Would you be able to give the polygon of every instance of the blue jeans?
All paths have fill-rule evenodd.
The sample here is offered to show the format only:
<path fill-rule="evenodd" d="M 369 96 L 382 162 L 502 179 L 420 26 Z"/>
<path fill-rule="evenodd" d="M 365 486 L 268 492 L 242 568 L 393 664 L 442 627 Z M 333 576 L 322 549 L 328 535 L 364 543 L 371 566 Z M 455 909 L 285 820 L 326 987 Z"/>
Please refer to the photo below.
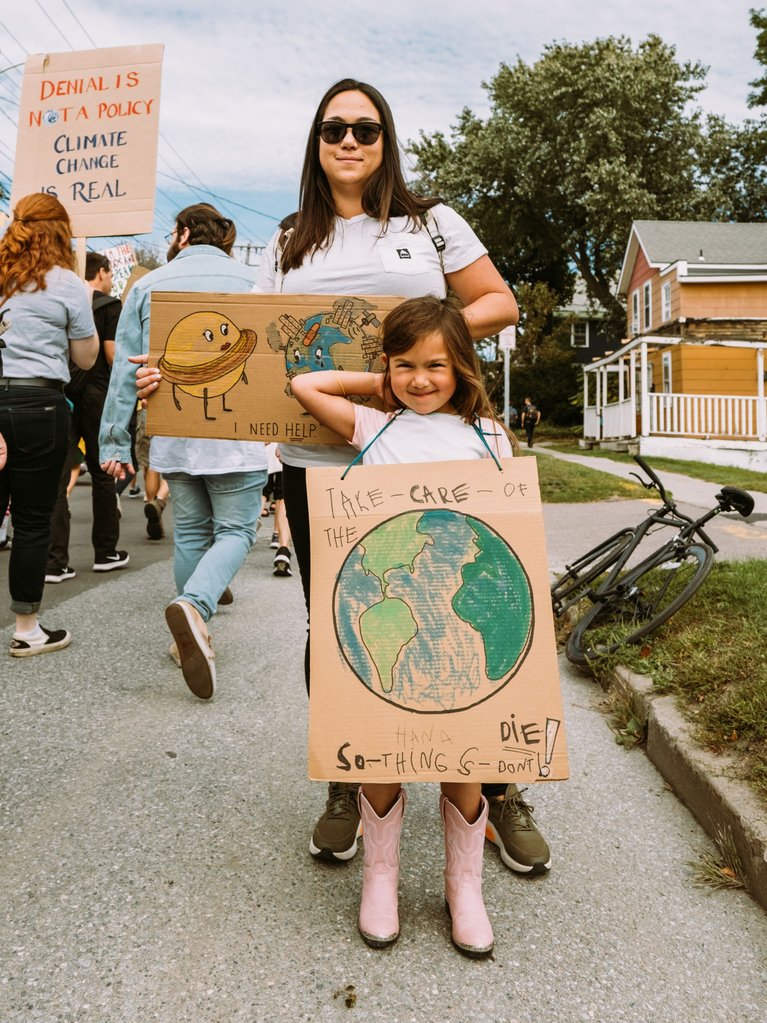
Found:
<path fill-rule="evenodd" d="M 53 390 L 23 386 L 0 389 L 0 431 L 7 441 L 8 453 L 6 467 L 0 471 L 0 507 L 2 514 L 11 500 L 14 534 L 10 555 L 9 584 L 12 611 L 16 614 L 32 614 L 39 610 L 43 592 L 50 533 L 51 514 L 54 506 L 59 478 L 66 453 L 69 428 L 69 410 L 63 394 Z"/>
<path fill-rule="evenodd" d="M 264 470 L 218 474 L 195 475 L 179 472 L 165 474 L 173 505 L 174 533 L 174 575 L 178 596 L 193 605 L 207 623 L 215 612 L 218 600 L 237 572 L 254 543 L 261 509 L 261 495 L 268 473 Z"/>

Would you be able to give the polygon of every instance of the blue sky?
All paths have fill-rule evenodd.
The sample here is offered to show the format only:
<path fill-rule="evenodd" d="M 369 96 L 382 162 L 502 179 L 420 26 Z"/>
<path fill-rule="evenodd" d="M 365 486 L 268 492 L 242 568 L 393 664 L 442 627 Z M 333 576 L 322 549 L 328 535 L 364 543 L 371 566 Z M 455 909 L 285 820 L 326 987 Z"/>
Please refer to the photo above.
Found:
<path fill-rule="evenodd" d="M 423 131 L 447 130 L 465 105 L 482 114 L 488 109 L 482 83 L 492 77 L 501 62 L 535 61 L 546 43 L 563 40 L 578 42 L 608 35 L 626 34 L 636 43 L 653 31 L 675 46 L 680 59 L 699 60 L 710 68 L 700 106 L 737 122 L 750 115 L 745 104 L 750 81 L 761 72 L 753 57 L 756 36 L 747 18 L 757 0 L 612 0 L 550 0 L 545 5 L 511 0 L 390 0 L 383 4 L 378 0 L 176 0 L 134 0 L 121 6 L 88 0 L 26 0 L 0 5 L 0 133 L 0 179 L 6 186 L 12 174 L 20 69 L 3 70 L 23 62 L 27 53 L 151 43 L 165 44 L 155 233 L 151 242 L 164 248 L 161 236 L 169 230 L 175 209 L 203 198 L 216 203 L 237 221 L 240 242 L 263 243 L 272 234 L 277 219 L 295 208 L 299 173 L 309 124 L 319 97 L 332 82 L 347 75 L 373 82 L 390 101 L 403 142 Z"/>

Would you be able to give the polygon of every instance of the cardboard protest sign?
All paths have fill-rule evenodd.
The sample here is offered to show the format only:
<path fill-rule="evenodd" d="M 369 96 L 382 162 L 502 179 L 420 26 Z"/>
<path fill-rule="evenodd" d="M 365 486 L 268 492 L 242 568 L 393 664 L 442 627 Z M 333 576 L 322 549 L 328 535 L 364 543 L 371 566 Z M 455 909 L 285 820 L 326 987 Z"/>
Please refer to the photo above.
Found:
<path fill-rule="evenodd" d="M 163 45 L 144 45 L 50 54 L 34 54 L 27 57 L 22 85 L 11 206 L 28 193 L 43 191 L 57 196 L 69 213 L 75 238 L 151 232 L 153 224 L 162 55 Z"/>
<path fill-rule="evenodd" d="M 502 459 L 502 472 L 491 459 L 380 466 L 354 466 L 343 481 L 337 468 L 307 470 L 312 553 L 309 777 L 350 782 L 465 781 L 523 782 L 567 778 L 568 766 L 536 462 L 531 458 Z"/>
<path fill-rule="evenodd" d="M 109 260 L 112 273 L 112 294 L 118 297 L 122 296 L 132 271 L 133 267 L 138 265 L 133 247 L 128 243 L 124 243 L 103 250 L 102 254 Z"/>
<path fill-rule="evenodd" d="M 150 326 L 150 365 L 158 365 L 164 380 L 147 405 L 147 427 L 151 435 L 290 442 L 303 444 L 346 443 L 304 411 L 290 391 L 290 379 L 297 374 L 321 370 L 374 371 L 380 369 L 380 333 L 385 314 L 401 302 L 401 298 L 275 294 L 220 294 L 157 292 L 151 295 Z"/>

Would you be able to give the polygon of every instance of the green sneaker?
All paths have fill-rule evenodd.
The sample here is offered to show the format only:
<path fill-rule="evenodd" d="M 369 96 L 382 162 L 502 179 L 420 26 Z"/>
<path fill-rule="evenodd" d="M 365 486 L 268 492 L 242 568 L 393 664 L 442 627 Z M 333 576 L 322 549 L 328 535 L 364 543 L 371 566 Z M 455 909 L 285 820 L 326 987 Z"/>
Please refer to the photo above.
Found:
<path fill-rule="evenodd" d="M 548 845 L 532 819 L 533 807 L 525 803 L 517 786 L 510 783 L 504 796 L 489 798 L 489 813 L 485 836 L 498 847 L 502 860 L 506 866 L 517 873 L 533 875 L 547 872 L 551 865 L 551 855 Z"/>
<path fill-rule="evenodd" d="M 359 785 L 339 782 L 330 782 L 328 786 L 328 796 L 325 810 L 317 824 L 310 842 L 309 851 L 313 857 L 329 861 L 337 860 L 347 861 L 355 856 L 357 849 L 357 841 L 362 831 L 357 798 Z"/>

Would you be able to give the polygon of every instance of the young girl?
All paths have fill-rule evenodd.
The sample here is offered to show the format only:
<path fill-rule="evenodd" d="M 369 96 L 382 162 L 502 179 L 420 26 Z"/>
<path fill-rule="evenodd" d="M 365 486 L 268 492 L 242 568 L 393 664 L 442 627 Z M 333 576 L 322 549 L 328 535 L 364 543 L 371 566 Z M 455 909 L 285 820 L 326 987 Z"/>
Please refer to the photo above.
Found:
<path fill-rule="evenodd" d="M 322 423 L 359 448 L 365 465 L 512 456 L 512 445 L 502 426 L 496 421 L 481 380 L 479 366 L 466 319 L 457 307 L 434 296 L 408 300 L 387 315 L 383 333 L 383 373 L 313 371 L 293 377 L 292 391 L 304 408 Z M 487 956 L 493 949 L 493 932 L 482 900 L 481 879 L 484 838 L 489 806 L 478 783 L 442 783 L 441 810 L 445 831 L 445 894 L 452 925 L 452 940 L 459 950 L 473 957 Z M 364 940 L 373 947 L 384 947 L 395 941 L 399 933 L 397 902 L 400 832 L 406 796 L 398 783 L 366 784 L 358 796 L 364 834 L 364 872 L 358 927 Z M 345 400 L 348 395 L 375 396 L 397 411 L 389 414 Z"/>

